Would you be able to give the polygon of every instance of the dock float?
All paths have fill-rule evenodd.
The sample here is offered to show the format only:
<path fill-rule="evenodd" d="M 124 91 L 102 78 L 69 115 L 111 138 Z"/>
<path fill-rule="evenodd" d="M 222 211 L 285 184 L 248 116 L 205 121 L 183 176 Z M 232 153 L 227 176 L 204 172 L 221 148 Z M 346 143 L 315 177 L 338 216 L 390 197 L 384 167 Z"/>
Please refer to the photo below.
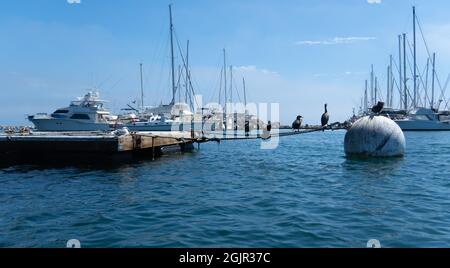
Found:
<path fill-rule="evenodd" d="M 154 157 L 162 154 L 166 151 L 187 151 L 193 149 L 193 133 L 189 132 L 145 132 L 127 133 L 122 135 L 118 135 L 114 133 L 96 132 L 62 132 L 58 133 L 48 132 L 34 132 L 32 133 L 24 133 L 4 134 L 0 135 L 0 161 L 6 161 L 50 160 L 57 161 L 61 159 L 74 160 L 87 160 L 92 161 L 120 159 L 136 156 L 147 156 Z"/>

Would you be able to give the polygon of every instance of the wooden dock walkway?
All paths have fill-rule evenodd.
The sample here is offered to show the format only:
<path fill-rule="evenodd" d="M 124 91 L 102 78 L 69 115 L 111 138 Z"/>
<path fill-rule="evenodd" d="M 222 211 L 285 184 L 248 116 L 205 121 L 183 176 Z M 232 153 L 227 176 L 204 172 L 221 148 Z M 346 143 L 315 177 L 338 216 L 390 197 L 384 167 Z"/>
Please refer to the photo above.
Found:
<path fill-rule="evenodd" d="M 184 151 L 193 149 L 193 144 L 194 140 L 191 132 L 146 132 L 130 133 L 123 135 L 115 135 L 114 133 L 90 132 L 63 132 L 59 133 L 45 132 L 33 132 L 35 133 L 11 134 L 4 134 L 0 135 L 0 160 L 9 160 L 13 161 L 30 160 L 52 159 L 56 161 L 64 158 L 76 160 L 80 158 L 93 159 L 96 161 L 103 159 L 107 161 L 111 159 L 136 156 L 147 156 L 154 157 L 161 154 L 168 148 Z"/>

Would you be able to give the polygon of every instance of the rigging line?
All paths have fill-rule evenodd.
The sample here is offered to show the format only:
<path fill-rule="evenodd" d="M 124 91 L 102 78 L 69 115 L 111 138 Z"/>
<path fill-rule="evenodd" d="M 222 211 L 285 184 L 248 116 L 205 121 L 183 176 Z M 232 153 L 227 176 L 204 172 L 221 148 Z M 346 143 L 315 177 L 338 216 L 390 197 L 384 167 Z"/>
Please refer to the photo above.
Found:
<path fill-rule="evenodd" d="M 184 67 L 187 71 L 188 67 L 186 64 L 186 62 L 182 52 L 178 37 L 176 31 L 174 30 L 176 42 L 178 47 L 183 64 Z M 192 83 L 192 79 L 191 75 L 188 75 L 189 80 L 188 78 L 189 87 L 192 92 L 192 93 L 195 97 L 195 95 L 194 89 Z M 199 107 L 199 105 L 197 101 L 197 98 L 194 97 L 194 100 L 197 107 Z"/>
<path fill-rule="evenodd" d="M 400 86 L 398 83 L 397 79 L 393 78 L 393 81 L 394 83 L 397 87 L 398 92 L 401 96 L 402 93 L 402 89 L 401 91 Z"/>
<path fill-rule="evenodd" d="M 237 94 L 239 102 L 242 103 L 242 100 L 238 89 L 236 83 L 234 84 L 234 88 Z"/>
<path fill-rule="evenodd" d="M 123 77 L 121 77 L 115 82 L 117 83 L 113 84 L 113 86 L 109 88 L 110 91 L 118 85 L 123 79 Z"/>
<path fill-rule="evenodd" d="M 450 74 L 448 74 L 447 79 L 445 82 L 445 88 L 447 88 L 448 84 L 450 81 Z M 447 108 L 449 101 L 450 103 L 450 99 L 446 101 L 446 106 Z M 442 96 L 438 97 L 441 99 L 445 99 L 445 96 L 440 95 Z"/>
<path fill-rule="evenodd" d="M 221 84 L 219 85 L 220 81 L 221 82 L 222 68 L 220 74 L 220 75 L 216 77 L 216 80 L 215 85 L 212 91 L 211 93 L 210 91 L 210 95 L 209 102 L 214 102 L 216 95 L 216 93 L 218 89 L 218 87 L 222 85 Z"/>
<path fill-rule="evenodd" d="M 429 59 L 430 57 L 431 59 L 431 53 L 429 49 L 428 44 L 425 38 L 420 21 L 418 17 L 416 15 L 416 18 L 418 23 L 419 29 L 421 33 L 421 36 L 424 42 Z M 435 79 L 436 79 L 441 90 L 441 97 L 444 98 L 445 98 L 445 92 L 447 87 L 445 87 L 443 88 L 440 81 L 438 76 L 437 75 L 435 71 L 433 74 L 434 76 L 435 74 Z"/>
<path fill-rule="evenodd" d="M 221 68 L 220 79 L 219 94 L 219 98 L 218 102 L 219 106 L 220 106 L 222 98 L 222 87 L 224 83 L 224 67 Z"/>
<path fill-rule="evenodd" d="M 155 39 L 160 41 L 156 42 L 156 46 L 150 56 L 150 60 L 149 64 L 150 68 L 147 68 L 144 72 L 144 77 L 146 84 L 149 84 L 152 71 L 151 69 L 155 67 L 157 62 L 159 62 L 159 59 L 163 58 L 163 56 L 161 56 L 164 47 L 167 40 L 164 36 L 165 29 L 166 25 L 161 23 L 159 29 L 157 37 L 159 38 Z M 159 80 L 159 84 L 161 84 L 161 80 Z"/>
<path fill-rule="evenodd" d="M 164 73 L 167 61 L 165 60 L 167 55 L 165 57 L 164 54 L 166 53 L 161 53 L 162 57 L 162 65 L 160 66 L 158 78 L 156 85 L 157 93 L 155 94 L 157 97 L 153 99 L 158 99 L 158 95 L 159 97 L 159 99 L 162 100 L 162 97 L 161 92 L 163 92 L 163 77 L 164 77 L 163 73 Z M 164 47 L 164 51 L 166 51 L 168 50 L 169 38 L 169 34 L 167 34 L 167 35 Z M 169 84 L 170 83 L 170 73 L 168 77 L 169 79 L 169 81 L 166 83 Z M 156 106 L 160 104 L 156 103 Z M 165 98 L 165 96 L 167 95 L 163 94 Z"/>
<path fill-rule="evenodd" d="M 99 84 L 97 85 L 96 86 L 97 89 L 100 89 L 100 87 L 110 80 L 113 76 L 114 75 L 109 75 L 108 77 Z"/>
<path fill-rule="evenodd" d="M 420 71 L 417 66 L 415 66 L 416 70 L 417 71 L 419 75 L 417 76 L 419 77 L 422 84 L 424 87 L 423 75 Z M 411 75 L 414 76 L 414 72 L 413 67 L 410 66 L 413 64 L 411 64 L 409 59 L 406 60 L 408 60 L 408 64 L 410 68 L 409 68 L 411 72 Z M 410 51 L 411 55 L 413 53 L 412 50 L 411 45 L 408 38 L 407 39 L 408 47 Z M 417 95 L 419 95 L 419 87 L 417 87 Z M 418 97 L 419 101 L 420 101 L 420 96 L 419 99 Z"/>
<path fill-rule="evenodd" d="M 400 72 L 399 66 L 398 66 L 396 61 L 393 59 L 394 67 L 395 65 L 397 73 Z M 401 90 L 400 85 L 399 84 L 395 84 L 397 85 L 397 89 L 400 90 Z M 395 81 L 395 76 L 393 77 L 394 79 Z"/>
<path fill-rule="evenodd" d="M 221 94 L 223 75 L 224 70 L 223 72 L 222 58 L 220 58 L 218 62 L 218 66 L 221 66 L 220 73 L 218 77 L 216 78 L 221 79 L 217 82 L 220 82 L 218 90 L 219 94 L 219 100 L 221 100 Z M 215 99 L 214 99 L 216 95 L 215 94 L 217 87 L 214 88 L 213 96 L 210 100 L 214 103 L 215 103 Z M 220 101 L 217 103 L 220 104 Z"/>

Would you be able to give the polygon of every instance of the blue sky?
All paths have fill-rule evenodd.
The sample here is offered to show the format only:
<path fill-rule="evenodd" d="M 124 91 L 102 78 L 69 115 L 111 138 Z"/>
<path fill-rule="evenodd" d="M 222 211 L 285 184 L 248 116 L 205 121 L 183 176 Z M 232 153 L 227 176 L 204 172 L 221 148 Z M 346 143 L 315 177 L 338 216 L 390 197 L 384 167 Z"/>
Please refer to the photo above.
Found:
<path fill-rule="evenodd" d="M 341 121 L 350 116 L 354 106 L 358 108 L 364 84 L 369 72 L 370 64 L 374 64 L 384 90 L 386 68 L 390 54 L 397 55 L 397 34 L 404 32 L 410 34 L 412 30 L 411 6 L 415 5 L 431 51 L 437 51 L 437 69 L 443 84 L 450 69 L 447 63 L 450 57 L 450 2 L 443 0 L 384 0 L 373 3 L 369 0 L 298 0 L 294 1 L 244 0 L 175 0 L 171 1 L 153 0 L 83 0 L 78 4 L 70 4 L 65 0 L 18 0 L 0 2 L 0 103 L 0 124 L 26 124 L 25 115 L 40 112 L 51 112 L 56 108 L 67 105 L 71 99 L 84 94 L 88 88 L 100 85 L 102 97 L 110 101 L 107 106 L 116 112 L 139 95 L 139 63 L 143 61 L 145 72 L 145 101 L 147 105 L 155 105 L 170 100 L 168 33 L 168 4 L 172 3 L 177 40 L 184 46 L 187 39 L 191 42 L 190 59 L 196 92 L 202 94 L 205 102 L 217 100 L 217 83 L 222 62 L 222 49 L 227 48 L 229 64 L 235 65 L 235 80 L 240 85 L 241 77 L 246 76 L 249 102 L 279 102 L 282 123 L 290 123 L 297 114 L 302 114 L 308 123 L 318 123 L 325 101 L 329 104 L 332 121 Z M 419 69 L 426 63 L 425 51 L 419 43 Z"/>

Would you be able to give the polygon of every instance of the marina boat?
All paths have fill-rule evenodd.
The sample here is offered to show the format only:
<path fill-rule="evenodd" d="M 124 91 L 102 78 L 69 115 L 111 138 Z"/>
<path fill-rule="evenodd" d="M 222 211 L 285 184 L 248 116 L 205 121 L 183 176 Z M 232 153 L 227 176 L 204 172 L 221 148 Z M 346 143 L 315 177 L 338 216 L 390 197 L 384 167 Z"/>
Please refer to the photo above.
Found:
<path fill-rule="evenodd" d="M 418 108 L 408 113 L 408 115 L 403 118 L 395 119 L 393 120 L 405 131 L 450 131 L 450 121 L 447 115 L 438 113 L 432 109 L 426 108 Z"/>
<path fill-rule="evenodd" d="M 112 116 L 109 111 L 104 108 L 103 105 L 105 101 L 99 99 L 99 93 L 95 91 L 92 91 L 87 93 L 84 97 L 80 97 L 70 103 L 70 106 L 58 109 L 56 111 L 49 115 L 45 113 L 40 113 L 28 116 L 28 120 L 34 124 L 36 130 L 41 131 L 108 131 L 114 128 L 117 123 L 117 116 Z"/>
<path fill-rule="evenodd" d="M 364 96 L 361 102 L 361 108 L 360 117 L 372 114 L 371 107 L 377 103 L 380 99 L 384 99 L 387 104 L 380 114 L 390 118 L 396 122 L 403 131 L 446 131 L 450 130 L 450 122 L 449 111 L 440 111 L 441 104 L 445 97 L 443 94 L 437 103 L 435 99 L 435 80 L 437 80 L 436 69 L 435 65 L 436 61 L 436 53 L 432 54 L 428 53 L 427 63 L 422 73 L 417 63 L 416 27 L 418 23 L 415 6 L 413 8 L 413 30 L 412 49 L 409 51 L 413 60 L 408 60 L 407 37 L 405 33 L 398 35 L 398 59 L 397 63 L 390 54 L 390 62 L 387 68 L 387 90 L 385 98 L 379 92 L 379 81 L 375 75 L 372 66 L 370 76 L 370 89 L 368 80 L 366 80 L 365 87 Z M 394 86 L 397 86 L 398 93 L 399 108 L 394 108 Z M 393 71 L 396 67 L 398 71 L 398 75 L 396 78 Z M 408 66 L 411 70 L 412 77 L 408 77 Z M 422 32 L 422 39 L 426 42 Z M 431 76 L 431 84 L 429 81 L 429 76 Z M 446 104 L 444 109 L 448 109 Z"/>
<path fill-rule="evenodd" d="M 190 130 L 195 127 L 196 130 L 201 130 L 201 126 L 193 126 L 189 121 L 185 121 L 177 120 L 170 119 L 163 115 L 148 115 L 143 118 L 141 113 L 140 117 L 134 115 L 133 119 L 126 121 L 120 119 L 124 124 L 123 126 L 127 128 L 131 131 L 186 131 Z"/>

